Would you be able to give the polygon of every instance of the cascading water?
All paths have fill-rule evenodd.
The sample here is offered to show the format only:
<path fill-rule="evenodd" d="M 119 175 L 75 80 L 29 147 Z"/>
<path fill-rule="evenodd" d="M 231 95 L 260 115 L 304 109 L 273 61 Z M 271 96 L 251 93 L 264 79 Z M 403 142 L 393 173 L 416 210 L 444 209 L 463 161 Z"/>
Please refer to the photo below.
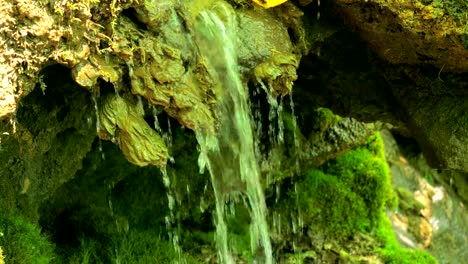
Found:
<path fill-rule="evenodd" d="M 266 94 L 267 101 L 270 107 L 269 116 L 269 128 L 268 132 L 270 140 L 270 144 L 275 145 L 277 144 L 280 145 L 284 143 L 284 125 L 282 116 L 283 108 L 283 98 L 282 96 L 279 104 L 277 100 L 272 91 L 274 90 L 269 83 L 268 88 L 261 79 L 257 79 L 257 81 Z M 277 124 L 274 123 L 274 120 L 277 120 Z"/>
<path fill-rule="evenodd" d="M 176 218 L 175 214 L 176 206 L 176 201 L 174 191 L 174 187 L 169 174 L 167 166 L 170 166 L 166 164 L 166 167 L 161 168 L 161 172 L 163 177 L 163 183 L 166 189 L 166 193 L 168 201 L 169 214 L 165 218 L 166 227 L 169 232 L 169 238 L 173 245 L 173 247 L 178 256 L 178 260 L 175 261 L 175 263 L 181 263 L 182 259 L 181 255 L 182 251 L 179 241 L 179 235 L 175 227 L 176 223 Z M 172 145 L 172 132 L 170 124 L 170 120 L 168 118 L 168 123 L 167 132 L 163 131 L 160 125 L 158 117 L 158 113 L 157 109 L 153 106 L 153 113 L 155 130 L 160 134 L 161 134 L 167 147 L 169 151 L 169 161 L 174 163 L 174 159 L 171 157 Z"/>
<path fill-rule="evenodd" d="M 216 200 L 216 239 L 221 263 L 234 263 L 228 241 L 228 232 L 225 217 L 225 202 L 228 197 L 240 194 L 246 195 L 248 201 L 251 219 L 251 225 L 250 232 L 252 253 L 256 255 L 262 255 L 262 260 L 258 259 L 257 263 L 273 264 L 272 250 L 266 218 L 267 212 L 263 191 L 260 181 L 259 171 L 255 153 L 247 91 L 240 79 L 235 51 L 236 35 L 236 15 L 230 6 L 219 4 L 210 11 L 204 11 L 199 14 L 196 28 L 198 37 L 197 41 L 201 55 L 206 59 L 213 68 L 212 76 L 219 87 L 219 101 L 218 106 L 219 122 L 219 129 L 215 135 L 201 131 L 195 131 L 201 150 L 199 161 L 201 170 L 206 166 L 210 173 Z"/>

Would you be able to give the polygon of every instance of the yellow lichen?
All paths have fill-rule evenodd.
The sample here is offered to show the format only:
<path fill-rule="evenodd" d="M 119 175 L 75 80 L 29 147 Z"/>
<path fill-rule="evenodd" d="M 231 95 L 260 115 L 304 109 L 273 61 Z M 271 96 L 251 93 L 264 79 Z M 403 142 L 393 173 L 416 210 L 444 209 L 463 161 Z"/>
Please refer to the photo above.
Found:
<path fill-rule="evenodd" d="M 180 50 L 163 43 L 149 35 L 139 41 L 137 50 L 132 54 L 135 62 L 130 73 L 130 81 L 132 93 L 146 98 L 151 104 L 161 106 L 168 114 L 177 119 L 185 126 L 195 130 L 214 131 L 214 121 L 208 100 L 208 95 L 211 84 L 206 80 L 208 75 L 207 71 L 201 72 L 204 68 L 201 61 L 193 67 L 185 67 Z"/>
<path fill-rule="evenodd" d="M 100 138 L 110 140 L 117 143 L 128 161 L 139 166 L 145 166 L 152 165 L 161 167 L 165 167 L 168 157 L 168 150 L 163 140 L 148 124 L 144 119 L 144 112 L 141 105 L 134 102 L 129 98 L 122 97 L 114 94 L 104 98 L 99 114 L 100 122 L 101 127 L 99 133 Z"/>
<path fill-rule="evenodd" d="M 276 53 L 267 60 L 257 66 L 254 70 L 254 75 L 257 80 L 266 81 L 269 85 L 272 90 L 271 92 L 275 94 L 285 95 L 290 93 L 292 89 L 293 82 L 297 79 L 296 69 L 298 65 L 298 61 L 294 55 L 287 55 L 279 53 Z"/>
<path fill-rule="evenodd" d="M 97 55 L 91 55 L 87 61 L 78 64 L 72 71 L 72 75 L 75 81 L 79 84 L 85 87 L 90 87 L 94 86 L 97 82 L 98 78 L 101 78 L 105 81 L 112 83 L 118 82 L 122 73 L 120 69 L 116 67 L 117 63 L 113 63 L 111 58 L 106 57 Z"/>
<path fill-rule="evenodd" d="M 413 10 L 405 10 L 398 14 L 398 15 L 401 20 L 405 25 L 410 26 L 413 24 L 414 12 Z"/>

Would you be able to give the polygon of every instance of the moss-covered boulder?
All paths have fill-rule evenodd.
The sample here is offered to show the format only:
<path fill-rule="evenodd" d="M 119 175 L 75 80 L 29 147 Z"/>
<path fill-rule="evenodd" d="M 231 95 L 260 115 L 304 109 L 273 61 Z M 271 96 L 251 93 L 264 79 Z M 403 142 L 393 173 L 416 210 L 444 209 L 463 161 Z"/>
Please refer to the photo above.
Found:
<path fill-rule="evenodd" d="M 289 253 L 290 258 L 283 257 L 284 263 L 306 263 L 311 260 L 321 263 L 327 263 L 340 260 L 346 263 L 381 263 L 376 261 L 382 261 L 386 263 L 397 263 L 402 260 L 406 263 L 438 263 L 427 251 L 415 251 L 403 248 L 397 243 L 395 234 L 385 213 L 388 208 L 393 210 L 397 208 L 398 200 L 397 196 L 393 191 L 390 179 L 390 173 L 385 156 L 383 142 L 379 133 L 369 137 L 365 145 L 355 148 L 340 156 L 327 162 L 319 167 L 312 168 L 299 178 L 286 185 L 289 189 L 287 196 L 280 199 L 273 206 L 272 216 L 274 240 L 286 253 L 291 246 L 295 248 L 294 253 Z M 284 238 L 289 232 L 291 241 L 285 243 Z M 303 239 L 304 234 L 310 241 Z"/>
<path fill-rule="evenodd" d="M 390 183 L 390 175 L 383 151 L 382 142 L 378 134 L 369 138 L 366 146 L 355 149 L 325 164 L 319 169 L 313 169 L 306 172 L 303 182 L 298 184 L 297 197 L 299 208 L 303 213 L 305 225 L 312 225 L 313 230 L 317 228 L 327 230 L 332 234 L 341 237 L 351 236 L 356 232 L 369 232 L 379 224 L 381 215 L 388 203 L 393 203 L 395 198 Z M 292 198 L 297 194 L 291 193 Z"/>

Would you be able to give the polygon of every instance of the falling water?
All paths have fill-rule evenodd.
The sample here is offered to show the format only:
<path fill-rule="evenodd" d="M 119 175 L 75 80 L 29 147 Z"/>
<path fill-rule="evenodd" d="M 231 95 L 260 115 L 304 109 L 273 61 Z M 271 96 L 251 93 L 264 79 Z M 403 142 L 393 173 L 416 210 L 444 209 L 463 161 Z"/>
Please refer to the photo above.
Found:
<path fill-rule="evenodd" d="M 160 169 L 163 176 L 163 183 L 166 189 L 166 191 L 168 202 L 169 214 L 165 216 L 165 221 L 167 230 L 169 230 L 169 238 L 173 245 L 173 247 L 178 256 L 177 264 L 182 260 L 181 256 L 182 252 L 179 241 L 179 236 L 177 231 L 175 227 L 176 222 L 175 211 L 175 206 L 176 202 L 174 196 L 169 175 L 166 167 Z"/>
<path fill-rule="evenodd" d="M 154 121 L 154 125 L 156 132 L 161 135 L 163 132 L 161 128 L 159 123 L 158 116 L 157 117 L 158 113 L 157 108 L 153 106 L 153 113 Z"/>
<path fill-rule="evenodd" d="M 263 155 L 264 151 L 264 147 L 261 143 L 261 139 L 263 135 L 263 125 L 262 121 L 261 102 L 260 100 L 256 100 L 258 101 L 252 103 L 253 105 L 252 109 L 251 122 L 253 124 L 255 141 L 254 140 L 255 146 L 255 152 L 257 160 L 264 160 Z M 256 86 L 253 92 L 254 97 L 257 97 L 260 93 L 260 87 Z"/>
<path fill-rule="evenodd" d="M 296 175 L 300 175 L 301 173 L 300 166 L 299 162 L 301 153 L 300 145 L 297 132 L 297 118 L 295 114 L 294 103 L 293 98 L 291 93 L 290 98 L 290 106 L 292 118 L 293 132 L 294 149 L 295 163 L 295 169 Z"/>
<path fill-rule="evenodd" d="M 320 18 L 320 11 L 318 11 L 317 14 L 317 20 L 321 19 Z M 320 0 L 319 0 L 317 2 L 317 6 L 319 9 L 321 2 Z"/>
<path fill-rule="evenodd" d="M 94 102 L 94 106 L 96 117 L 96 132 L 99 133 L 101 126 L 99 114 L 99 110 L 97 100 L 95 95 L 93 95 L 92 98 L 93 104 Z M 102 142 L 100 138 L 99 139 L 99 152 L 100 150 L 102 160 L 105 160 L 105 155 L 103 151 L 102 144 Z"/>
<path fill-rule="evenodd" d="M 266 85 L 262 80 L 258 79 L 257 81 L 260 85 L 261 88 L 265 91 L 268 103 L 270 107 L 269 116 L 269 130 L 268 132 L 271 145 L 280 145 L 284 143 L 284 125 L 282 116 L 283 108 L 283 98 L 282 96 L 279 104 L 276 97 L 273 93 L 273 88 L 270 84 Z M 277 123 L 274 122 L 276 119 Z"/>
<path fill-rule="evenodd" d="M 246 88 L 241 82 L 238 69 L 234 44 L 237 40 L 235 34 L 235 12 L 227 6 L 219 4 L 211 11 L 204 11 L 200 13 L 197 28 L 199 34 L 198 45 L 202 54 L 214 68 L 213 76 L 219 86 L 220 91 L 218 108 L 220 125 L 216 135 L 197 130 L 196 136 L 201 150 L 199 164 L 201 170 L 206 166 L 210 173 L 216 200 L 216 239 L 221 263 L 234 263 L 228 243 L 228 232 L 225 217 L 225 201 L 231 196 L 241 193 L 246 195 L 250 206 L 251 224 L 250 230 L 252 253 L 257 254 L 262 253 L 263 259 L 256 262 L 269 264 L 273 263 L 272 251 L 266 218 L 266 206 L 262 187 L 260 182 L 259 171 L 255 153 L 252 129 Z"/>
<path fill-rule="evenodd" d="M 277 109 L 278 130 L 277 141 L 277 143 L 281 145 L 284 144 L 284 123 L 282 115 L 283 111 L 283 97 L 281 96 L 279 105 Z"/>
<path fill-rule="evenodd" d="M 292 124 L 294 148 L 295 164 L 295 174 L 300 176 L 301 172 L 300 163 L 299 164 L 301 152 L 299 140 L 297 132 L 297 118 L 295 114 L 295 110 L 293 98 L 291 93 L 290 98 L 290 109 L 292 117 Z M 298 232 L 302 234 L 304 226 L 303 214 L 300 208 L 299 203 L 299 194 L 297 188 L 297 182 L 294 185 L 294 192 L 296 195 L 296 203 L 295 208 L 297 208 L 297 215 L 295 216 L 292 215 L 291 217 L 293 228 L 293 234 Z M 293 241 L 293 248 L 296 252 L 295 241 Z"/>
<path fill-rule="evenodd" d="M 182 259 L 181 257 L 182 252 L 179 241 L 179 235 L 175 227 L 176 223 L 176 219 L 175 212 L 176 201 L 174 193 L 174 186 L 172 186 L 168 172 L 167 167 L 161 168 L 161 172 L 163 177 L 163 183 L 165 188 L 168 201 L 169 214 L 165 216 L 165 221 L 166 227 L 169 232 L 169 238 L 173 245 L 174 249 L 178 255 L 178 260 L 175 262 L 179 264 Z M 162 130 L 159 121 L 157 108 L 153 107 L 154 126 L 156 131 L 162 136 L 168 149 L 169 153 L 169 161 L 174 163 L 174 159 L 170 156 L 172 148 L 172 132 L 169 117 L 167 121 L 168 125 L 167 132 Z"/>

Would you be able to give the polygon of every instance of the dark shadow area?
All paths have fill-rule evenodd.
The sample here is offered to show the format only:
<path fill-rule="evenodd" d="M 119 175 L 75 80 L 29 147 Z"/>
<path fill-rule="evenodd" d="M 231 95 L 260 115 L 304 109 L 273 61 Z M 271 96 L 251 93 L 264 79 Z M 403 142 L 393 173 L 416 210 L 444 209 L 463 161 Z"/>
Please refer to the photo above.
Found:
<path fill-rule="evenodd" d="M 392 134 L 398 144 L 400 150 L 404 156 L 408 157 L 413 158 L 420 154 L 422 151 L 418 143 L 415 139 L 408 137 L 406 137 L 398 133 L 393 132 Z"/>
<path fill-rule="evenodd" d="M 133 8 L 127 8 L 121 12 L 121 14 L 129 19 L 134 23 L 136 24 L 139 29 L 147 31 L 146 30 L 148 29 L 146 24 L 141 21 L 138 18 L 138 16 L 136 10 Z"/>
<path fill-rule="evenodd" d="M 96 135 L 95 124 L 96 116 L 90 94 L 86 89 L 77 85 L 73 80 L 69 69 L 59 65 L 53 65 L 45 68 L 40 72 L 41 80 L 33 91 L 22 99 L 16 115 L 16 120 L 21 132 L 17 137 L 19 145 L 18 152 L 19 159 L 15 166 L 15 171 L 11 176 L 20 179 L 27 179 L 32 183 L 30 188 L 21 195 L 18 206 L 24 214 L 32 219 L 38 219 L 37 210 L 41 203 L 54 193 L 57 188 L 70 179 L 81 166 L 82 159 L 89 150 Z"/>
<path fill-rule="evenodd" d="M 302 132 L 306 135 L 312 131 L 314 125 L 310 121 L 311 112 L 318 107 L 325 107 L 330 109 L 335 113 L 344 117 L 352 117 L 365 122 L 372 122 L 379 120 L 386 122 L 396 121 L 391 109 L 394 105 L 391 93 L 384 80 L 377 71 L 380 62 L 368 49 L 363 41 L 354 33 L 347 30 L 340 30 L 329 37 L 320 49 L 320 54 L 312 53 L 302 58 L 298 71 L 299 78 L 295 83 L 293 94 L 293 99 L 295 103 L 298 115 L 298 119 Z"/>
<path fill-rule="evenodd" d="M 42 83 L 37 84 L 34 90 L 23 99 L 16 115 L 17 121 L 22 124 L 26 124 L 31 132 L 35 135 L 42 131 L 46 130 L 52 126 L 60 126 L 67 125 L 71 120 L 72 115 L 81 114 L 85 115 L 87 112 L 72 113 L 73 107 L 79 103 L 87 105 L 91 102 L 90 97 L 90 93 L 85 89 L 76 85 L 68 68 L 58 65 L 53 65 L 46 68 L 41 72 L 42 77 Z M 47 122 L 36 122 L 40 120 L 44 121 L 45 118 Z"/>
<path fill-rule="evenodd" d="M 170 191 L 163 185 L 163 175 L 158 167 L 139 167 L 129 163 L 125 158 L 117 145 L 107 141 L 102 141 L 96 138 L 91 150 L 83 161 L 81 169 L 74 175 L 73 179 L 62 185 L 47 202 L 43 203 L 40 209 L 41 218 L 39 222 L 42 228 L 51 238 L 53 242 L 60 246 L 59 252 L 65 252 L 76 250 L 84 240 L 91 239 L 98 241 L 100 245 L 108 245 L 110 237 L 125 234 L 128 230 L 148 232 L 152 232 L 160 235 L 161 239 L 169 239 L 167 225 L 168 217 L 174 217 L 171 221 L 172 230 L 176 230 L 180 237 L 186 236 L 191 237 L 192 232 L 208 232 L 215 229 L 211 218 L 213 195 L 208 173 L 200 174 L 197 163 L 198 156 L 197 145 L 193 131 L 186 129 L 179 125 L 176 120 L 161 114 L 157 118 L 162 119 L 161 128 L 163 132 L 172 135 L 174 163 L 167 164 L 167 173 L 170 180 Z M 172 213 L 168 207 L 168 198 L 170 194 L 175 200 L 175 208 Z M 202 198 L 206 201 L 207 206 L 204 211 L 200 210 Z M 150 124 L 154 122 L 154 117 L 148 113 L 147 120 Z"/>

